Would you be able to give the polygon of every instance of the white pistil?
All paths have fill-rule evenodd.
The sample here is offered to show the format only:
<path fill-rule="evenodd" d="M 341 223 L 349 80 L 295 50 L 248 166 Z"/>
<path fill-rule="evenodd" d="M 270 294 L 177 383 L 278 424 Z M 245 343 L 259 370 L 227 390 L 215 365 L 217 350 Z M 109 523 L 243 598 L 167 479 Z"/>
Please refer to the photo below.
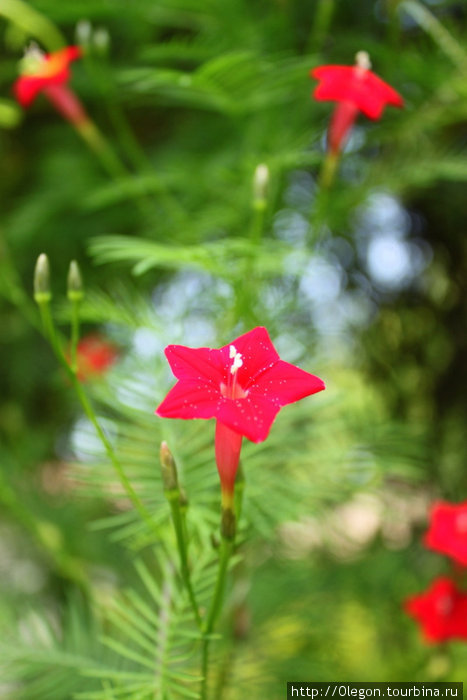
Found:
<path fill-rule="evenodd" d="M 243 361 L 241 356 L 240 354 L 236 354 L 233 360 L 232 366 L 231 366 L 230 370 L 232 374 L 235 374 L 239 368 L 243 365 Z"/>
<path fill-rule="evenodd" d="M 243 361 L 242 354 L 237 352 L 235 346 L 231 345 L 229 348 L 229 356 L 232 361 L 230 368 L 230 375 L 228 379 L 227 390 L 227 394 L 229 398 L 235 398 L 237 389 L 236 387 L 237 379 L 237 372 L 239 368 L 243 365 Z"/>
<path fill-rule="evenodd" d="M 358 51 L 355 57 L 356 67 L 365 71 L 371 69 L 371 63 L 370 58 L 368 52 L 362 50 Z"/>
<path fill-rule="evenodd" d="M 24 51 L 24 55 L 20 62 L 20 73 L 26 75 L 33 75 L 38 72 L 46 60 L 46 55 L 35 42 L 31 42 Z"/>

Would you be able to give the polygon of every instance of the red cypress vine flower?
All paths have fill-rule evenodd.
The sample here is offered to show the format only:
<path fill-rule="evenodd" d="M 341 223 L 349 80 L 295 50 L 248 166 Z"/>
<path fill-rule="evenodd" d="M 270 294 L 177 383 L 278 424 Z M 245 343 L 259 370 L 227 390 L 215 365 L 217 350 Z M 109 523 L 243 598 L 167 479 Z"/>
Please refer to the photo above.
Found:
<path fill-rule="evenodd" d="M 61 114 L 75 125 L 79 125 L 87 122 L 88 118 L 84 109 L 76 96 L 67 86 L 71 76 L 71 72 L 69 67 L 71 62 L 81 57 L 82 53 L 80 48 L 75 46 L 66 47 L 50 54 L 44 54 L 37 46 L 33 46 L 27 51 L 22 63 L 22 74 L 15 83 L 13 87 L 16 98 L 21 105 L 26 108 L 30 106 L 40 92 L 43 92 L 50 101 Z"/>
<path fill-rule="evenodd" d="M 405 603 L 405 611 L 420 624 L 425 638 L 429 642 L 441 642 L 453 639 L 467 640 L 467 594 L 459 591 L 453 581 L 446 577 L 440 577 L 434 580 L 430 588 L 424 593 L 409 598 Z"/>
<path fill-rule="evenodd" d="M 104 373 L 114 364 L 118 357 L 118 353 L 114 345 L 97 334 L 91 334 L 82 338 L 77 345 L 77 377 L 82 381 L 98 376 Z"/>
<path fill-rule="evenodd" d="M 430 526 L 425 536 L 424 541 L 425 545 L 429 548 L 449 556 L 463 566 L 467 566 L 467 501 L 460 504 L 453 504 L 441 501 L 433 504 L 430 516 Z"/>
<path fill-rule="evenodd" d="M 357 117 L 359 110 L 371 119 L 376 120 L 381 118 L 384 108 L 388 104 L 398 107 L 403 107 L 403 99 L 394 89 L 370 70 L 371 66 L 368 54 L 361 50 L 356 56 L 356 65 L 352 66 L 332 65 L 320 66 L 310 71 L 311 77 L 320 81 L 313 94 L 314 98 L 319 101 L 334 101 L 338 103 L 332 117 L 328 133 L 328 146 L 330 153 L 336 155 L 341 151 L 347 136 Z"/>
<path fill-rule="evenodd" d="M 216 419 L 215 451 L 217 465 L 220 476 L 224 507 L 231 507 L 236 473 L 238 466 L 243 435 L 254 443 L 264 441 L 280 408 L 324 389 L 324 384 L 321 379 L 280 359 L 265 328 L 257 327 L 219 349 L 193 348 L 177 345 L 167 346 L 165 353 L 174 374 L 178 381 L 155 412 L 161 417 L 189 419 Z"/>

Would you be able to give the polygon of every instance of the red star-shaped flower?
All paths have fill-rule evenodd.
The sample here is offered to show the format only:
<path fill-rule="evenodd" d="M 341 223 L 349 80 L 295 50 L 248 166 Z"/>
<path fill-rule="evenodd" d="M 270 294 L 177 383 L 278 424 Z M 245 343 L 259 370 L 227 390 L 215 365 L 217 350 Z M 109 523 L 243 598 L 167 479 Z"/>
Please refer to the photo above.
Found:
<path fill-rule="evenodd" d="M 328 137 L 330 152 L 337 153 L 341 150 L 343 143 L 359 112 L 363 112 L 368 118 L 375 120 L 380 119 L 387 103 L 397 107 L 403 107 L 403 99 L 393 88 L 371 71 L 369 58 L 367 52 L 358 52 L 355 66 L 330 65 L 318 67 L 310 71 L 310 76 L 320 81 L 313 94 L 314 98 L 320 101 L 336 101 L 338 104 L 331 120 Z"/>
<path fill-rule="evenodd" d="M 425 639 L 430 642 L 442 642 L 451 639 L 458 639 L 467 640 L 467 595 L 457 589 L 453 581 L 445 577 L 438 577 L 426 592 L 412 597 L 407 600 L 404 607 L 407 613 L 415 619 L 421 626 Z"/>
<path fill-rule="evenodd" d="M 267 438 L 270 428 L 280 408 L 324 389 L 324 384 L 321 379 L 280 359 L 265 328 L 259 326 L 219 349 L 201 348 L 195 349 L 177 345 L 168 346 L 165 352 L 172 370 L 178 381 L 155 412 L 161 417 L 191 419 L 196 418 L 217 419 L 216 434 L 216 457 L 223 489 L 232 494 L 243 436 L 254 442 L 261 442 Z"/>
<path fill-rule="evenodd" d="M 463 566 L 467 566 L 467 501 L 460 504 L 453 504 L 446 502 L 438 502 L 433 505 L 430 516 L 430 526 L 425 536 L 424 541 L 425 545 L 429 548 L 447 555 Z"/>
<path fill-rule="evenodd" d="M 21 105 L 26 108 L 30 106 L 39 93 L 43 92 L 61 114 L 76 125 L 80 125 L 88 119 L 83 107 L 73 92 L 69 90 L 67 84 L 71 78 L 70 63 L 82 56 L 81 48 L 74 46 L 66 47 L 50 54 L 43 53 L 35 44 L 34 45 L 28 49 L 22 62 L 21 75 L 14 84 L 13 89 L 16 98 Z"/>
<path fill-rule="evenodd" d="M 81 57 L 81 48 L 71 45 L 51 54 L 43 54 L 36 46 L 29 50 L 23 62 L 24 72 L 18 79 L 13 87 L 16 98 L 22 106 L 27 107 L 32 103 L 39 93 L 50 86 L 63 84 L 68 82 L 71 76 L 69 66 L 71 62 Z"/>
<path fill-rule="evenodd" d="M 85 381 L 90 378 L 100 375 L 107 371 L 115 362 L 118 357 L 118 353 L 114 345 L 104 338 L 96 334 L 91 334 L 81 339 L 77 346 L 77 376 L 81 381 Z"/>

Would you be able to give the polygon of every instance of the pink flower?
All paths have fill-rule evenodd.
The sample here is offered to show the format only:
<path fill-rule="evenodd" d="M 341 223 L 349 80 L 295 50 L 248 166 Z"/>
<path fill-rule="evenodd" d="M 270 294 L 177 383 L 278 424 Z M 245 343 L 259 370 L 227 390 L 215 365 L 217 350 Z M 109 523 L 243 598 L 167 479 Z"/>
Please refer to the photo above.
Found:
<path fill-rule="evenodd" d="M 407 613 L 415 619 L 421 626 L 425 639 L 429 642 L 442 642 L 451 639 L 458 639 L 467 640 L 467 595 L 457 589 L 453 581 L 445 577 L 438 577 L 426 592 L 409 598 L 404 606 Z"/>
<path fill-rule="evenodd" d="M 82 124 L 88 120 L 87 116 L 81 104 L 75 95 L 67 86 L 71 76 L 71 72 L 69 67 L 71 62 L 81 57 L 82 53 L 80 48 L 76 46 L 66 47 L 50 54 L 45 54 L 36 46 L 32 46 L 26 53 L 22 63 L 22 74 L 14 84 L 13 89 L 16 98 L 21 105 L 26 108 L 30 106 L 40 92 L 44 93 L 62 115 L 76 125 Z"/>
<path fill-rule="evenodd" d="M 331 153 L 338 154 L 341 150 L 348 133 L 356 119 L 359 111 L 364 113 L 368 118 L 376 120 L 381 118 L 384 108 L 388 104 L 398 107 L 403 107 L 403 99 L 394 89 L 370 70 L 371 66 L 367 52 L 357 52 L 356 65 L 352 66 L 332 65 L 320 66 L 310 71 L 310 76 L 320 81 L 313 94 L 314 98 L 319 101 L 334 101 L 338 103 L 333 115 L 329 129 L 328 138 L 329 149 Z"/>
<path fill-rule="evenodd" d="M 219 349 L 201 348 L 192 348 L 176 345 L 167 346 L 165 352 L 172 370 L 178 381 L 155 412 L 161 417 L 190 419 L 197 418 L 208 419 L 213 418 L 217 420 L 215 443 L 216 460 L 221 480 L 224 503 L 231 503 L 243 436 L 254 442 L 264 441 L 280 408 L 324 389 L 324 384 L 321 379 L 280 359 L 265 328 L 257 327 Z"/>
<path fill-rule="evenodd" d="M 467 501 L 460 504 L 453 504 L 441 501 L 433 504 L 430 517 L 430 526 L 424 538 L 424 542 L 427 547 L 447 555 L 463 566 L 467 566 Z"/>

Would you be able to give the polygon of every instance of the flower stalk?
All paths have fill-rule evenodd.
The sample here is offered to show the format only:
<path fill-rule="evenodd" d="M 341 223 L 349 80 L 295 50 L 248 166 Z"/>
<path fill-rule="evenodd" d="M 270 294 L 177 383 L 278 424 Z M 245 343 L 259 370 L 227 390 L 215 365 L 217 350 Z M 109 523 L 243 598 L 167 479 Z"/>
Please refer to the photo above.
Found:
<path fill-rule="evenodd" d="M 358 51 L 355 57 L 355 62 L 354 66 L 331 65 L 315 67 L 311 72 L 311 77 L 320 82 L 314 91 L 313 96 L 317 101 L 333 101 L 337 104 L 330 122 L 327 137 L 327 154 L 324 161 L 320 179 L 323 187 L 327 188 L 331 186 L 336 172 L 339 159 L 351 130 L 360 112 L 370 119 L 375 120 L 380 119 L 387 104 L 397 107 L 403 107 L 403 99 L 392 87 L 371 71 L 371 63 L 367 51 Z"/>
<path fill-rule="evenodd" d="M 151 530 L 159 533 L 151 517 L 127 476 L 114 450 L 99 421 L 75 370 L 71 367 L 63 351 L 53 320 L 50 307 L 51 295 L 43 292 L 40 286 L 46 282 L 45 270 L 48 270 L 48 258 L 43 254 L 39 257 L 36 267 L 34 296 L 39 307 L 44 334 L 48 340 L 55 355 L 71 384 L 86 416 L 93 426 L 105 450 L 107 455 L 117 474 L 123 489 L 137 512 Z M 46 291 L 46 287 L 42 288 Z"/>
<path fill-rule="evenodd" d="M 71 365 L 73 372 L 77 374 L 78 368 L 78 346 L 80 330 L 80 319 L 79 315 L 80 305 L 84 295 L 80 270 L 77 262 L 73 259 L 70 264 L 67 281 L 67 296 L 72 306 L 71 323 L 71 338 L 70 343 Z"/>
<path fill-rule="evenodd" d="M 161 443 L 160 454 L 160 460 L 164 494 L 170 506 L 172 520 L 176 537 L 177 547 L 179 555 L 182 579 L 187 592 L 197 625 L 202 628 L 202 621 L 192 584 L 190 570 L 188 560 L 188 542 L 185 521 L 186 499 L 179 486 L 176 465 L 174 458 L 165 441 Z"/>

